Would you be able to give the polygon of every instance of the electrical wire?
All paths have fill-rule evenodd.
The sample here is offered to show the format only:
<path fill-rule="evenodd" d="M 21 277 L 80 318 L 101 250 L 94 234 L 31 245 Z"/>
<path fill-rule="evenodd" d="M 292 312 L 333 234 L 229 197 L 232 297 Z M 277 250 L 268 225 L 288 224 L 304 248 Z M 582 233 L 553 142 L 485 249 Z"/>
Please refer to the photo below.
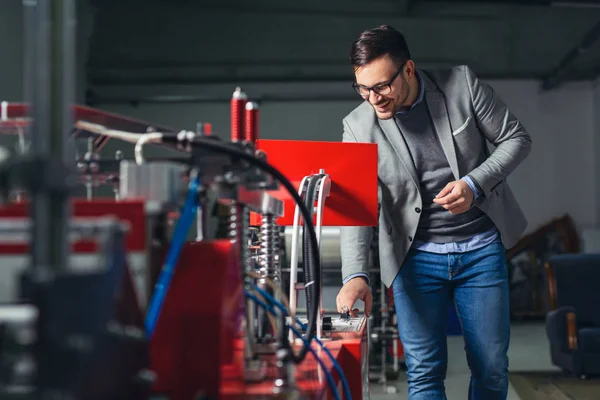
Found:
<path fill-rule="evenodd" d="M 333 356 L 329 350 L 322 341 L 315 337 L 314 339 L 321 348 L 323 349 L 330 359 L 339 376 L 343 386 L 345 395 L 345 399 L 351 400 L 351 394 L 348 382 L 343 371 L 341 367 L 337 361 Z M 290 313 L 289 307 L 286 307 L 275 299 L 267 292 L 257 286 L 254 286 L 254 290 L 255 290 L 261 295 L 269 302 L 277 308 L 287 315 L 291 314 Z M 297 318 L 293 317 L 291 321 L 294 321 L 304 329 L 307 327 Z M 292 327 L 289 328 L 293 330 Z"/>
<path fill-rule="evenodd" d="M 109 129 L 101 125 L 79 120 L 74 125 L 76 129 L 82 130 L 96 134 L 118 139 L 131 143 L 136 143 L 141 137 L 145 135 L 144 133 L 135 133 L 111 129 Z"/>
<path fill-rule="evenodd" d="M 315 287 L 321 287 L 321 269 L 320 258 L 317 250 L 318 244 L 313 222 L 307 209 L 297 191 L 288 179 L 278 170 L 264 161 L 258 158 L 252 153 L 245 152 L 237 147 L 210 139 L 196 137 L 190 144 L 195 148 L 201 148 L 228 155 L 244 160 L 256 167 L 269 174 L 282 184 L 298 206 L 304 218 L 305 227 L 308 231 L 309 238 L 312 243 L 310 255 L 309 259 L 313 262 L 308 264 L 313 268 L 313 281 Z M 316 321 L 318 317 L 320 300 L 320 290 L 313 290 L 313 302 L 314 306 L 310 310 L 308 321 L 308 328 L 306 333 L 306 337 L 308 344 L 316 335 Z M 305 357 L 311 346 L 303 346 L 298 354 L 291 352 L 289 353 L 295 363 L 300 363 Z M 183 135 L 173 134 L 163 135 L 162 142 L 167 143 L 178 144 Z M 281 340 L 281 345 L 285 346 L 289 344 L 287 340 Z M 287 335 L 284 328 L 281 335 Z"/>
<path fill-rule="evenodd" d="M 283 291 L 277 284 L 267 277 L 265 277 L 253 271 L 246 271 L 246 275 L 252 278 L 264 280 L 265 283 L 275 291 L 281 300 L 281 302 L 285 308 L 289 311 L 293 319 L 295 319 L 295 313 L 292 313 L 289 305 L 289 301 L 286 294 Z"/>
<path fill-rule="evenodd" d="M 288 326 L 303 342 L 305 347 L 307 347 L 309 352 L 310 352 L 321 367 L 325 375 L 335 400 L 341 400 L 331 373 L 326 366 L 322 359 L 318 355 L 315 350 L 311 347 L 309 342 L 303 337 L 302 333 L 298 331 L 294 326 Z M 266 310 L 270 313 L 276 315 L 276 310 L 253 294 L 249 292 L 246 292 L 246 296 L 255 302 Z"/>
<path fill-rule="evenodd" d="M 191 226 L 198 208 L 198 190 L 200 186 L 200 177 L 196 176 L 190 182 L 187 197 L 181 214 L 175 229 L 166 258 L 155 286 L 153 294 L 149 304 L 145 322 L 145 326 L 148 337 L 152 337 L 170 284 L 173 276 L 175 267 L 178 261 L 180 253 L 184 245 Z"/>

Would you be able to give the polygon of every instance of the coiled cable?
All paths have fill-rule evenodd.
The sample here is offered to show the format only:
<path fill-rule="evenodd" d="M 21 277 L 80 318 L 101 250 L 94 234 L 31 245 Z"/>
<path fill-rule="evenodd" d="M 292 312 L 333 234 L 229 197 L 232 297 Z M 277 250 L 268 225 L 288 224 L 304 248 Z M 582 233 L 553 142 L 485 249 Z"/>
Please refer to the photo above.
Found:
<path fill-rule="evenodd" d="M 304 266 L 303 270 L 305 286 L 305 290 L 307 309 L 307 313 L 315 307 L 320 308 L 320 304 L 313 304 L 313 291 L 318 289 L 314 284 L 314 273 L 320 273 L 320 271 L 313 271 L 314 268 L 311 264 L 311 252 L 316 252 L 318 255 L 319 249 L 312 246 L 310 239 L 310 232 L 306 229 L 306 225 L 303 225 L 302 245 L 303 257 L 303 262 Z M 318 175 L 314 175 L 308 178 L 308 183 L 305 198 L 305 205 L 309 213 L 311 222 L 313 221 L 314 209 L 314 203 L 317 196 L 317 188 L 323 176 L 322 174 Z"/>

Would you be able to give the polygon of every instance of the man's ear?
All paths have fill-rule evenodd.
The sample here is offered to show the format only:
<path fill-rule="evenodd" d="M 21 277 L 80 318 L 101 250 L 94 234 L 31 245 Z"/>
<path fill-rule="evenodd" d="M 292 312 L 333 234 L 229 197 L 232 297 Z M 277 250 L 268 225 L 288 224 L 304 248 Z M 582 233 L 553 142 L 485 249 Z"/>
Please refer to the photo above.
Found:
<path fill-rule="evenodd" d="M 415 75 L 415 65 L 413 61 L 412 60 L 408 60 L 405 65 L 403 72 L 406 77 L 406 78 L 410 78 Z"/>

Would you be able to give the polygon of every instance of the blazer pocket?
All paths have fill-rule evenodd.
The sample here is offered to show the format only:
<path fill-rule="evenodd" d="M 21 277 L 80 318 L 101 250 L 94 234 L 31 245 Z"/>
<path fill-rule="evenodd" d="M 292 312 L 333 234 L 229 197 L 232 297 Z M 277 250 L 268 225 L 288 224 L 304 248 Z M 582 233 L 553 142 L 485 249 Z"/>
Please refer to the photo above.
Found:
<path fill-rule="evenodd" d="M 471 118 L 472 117 L 468 117 L 467 119 L 462 126 L 461 126 L 453 132 L 452 133 L 453 136 L 456 136 L 463 132 L 468 126 L 470 122 Z"/>

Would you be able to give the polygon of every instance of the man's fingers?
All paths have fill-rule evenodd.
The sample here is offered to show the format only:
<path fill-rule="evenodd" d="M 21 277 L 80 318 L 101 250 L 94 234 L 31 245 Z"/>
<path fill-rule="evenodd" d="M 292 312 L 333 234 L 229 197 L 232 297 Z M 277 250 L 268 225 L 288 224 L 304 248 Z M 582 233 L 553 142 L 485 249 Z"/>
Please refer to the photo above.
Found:
<path fill-rule="evenodd" d="M 461 197 L 459 198 L 453 202 L 442 206 L 444 208 L 450 211 L 454 209 L 459 208 L 464 206 L 466 202 L 466 199 L 463 197 Z"/>
<path fill-rule="evenodd" d="M 352 306 L 353 307 L 356 300 L 355 298 L 352 298 L 352 296 L 344 293 L 340 293 L 340 295 L 338 295 L 337 308 L 338 306 L 338 312 L 342 313 L 343 311 L 344 306 L 346 306 L 348 310 L 352 310 Z"/>
<path fill-rule="evenodd" d="M 358 312 L 361 311 L 357 308 L 351 311 L 351 317 L 355 318 L 358 317 Z"/>
<path fill-rule="evenodd" d="M 434 202 L 440 205 L 447 205 L 452 203 L 456 201 L 462 197 L 461 193 L 450 193 L 450 194 L 445 196 L 445 197 L 434 198 Z"/>
<path fill-rule="evenodd" d="M 363 300 L 365 304 L 364 311 L 366 317 L 369 317 L 371 313 L 372 309 L 372 305 L 373 299 L 371 291 L 369 290 L 366 295 L 364 300 Z"/>
<path fill-rule="evenodd" d="M 444 197 L 451 192 L 454 186 L 453 182 L 449 183 L 440 191 L 436 197 L 436 199 L 442 198 Z"/>

